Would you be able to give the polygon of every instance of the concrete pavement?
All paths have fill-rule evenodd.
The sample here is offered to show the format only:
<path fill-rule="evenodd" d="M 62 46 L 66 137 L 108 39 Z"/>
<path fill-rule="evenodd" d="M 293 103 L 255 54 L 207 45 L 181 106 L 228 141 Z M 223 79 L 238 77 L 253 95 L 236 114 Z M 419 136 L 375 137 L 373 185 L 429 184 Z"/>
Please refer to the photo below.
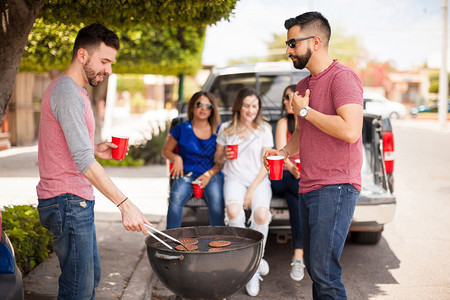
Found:
<path fill-rule="evenodd" d="M 140 233 L 126 231 L 122 225 L 120 212 L 112 203 L 97 191 L 95 191 L 96 201 L 95 207 L 97 236 L 100 259 L 102 267 L 102 275 L 100 285 L 96 289 L 96 299 L 151 299 L 152 291 L 151 281 L 153 273 L 148 260 L 144 241 L 145 237 Z M 105 169 L 116 185 L 136 204 L 156 227 L 161 229 L 165 228 L 165 216 L 167 209 L 168 179 L 166 166 L 157 165 L 134 168 L 110 167 Z M 26 147 L 15 147 L 11 149 L 0 151 L 0 186 L 2 190 L 0 197 L 0 206 L 28 204 L 37 205 L 35 186 L 39 180 L 39 175 L 37 161 L 37 145 Z M 25 299 L 57 299 L 59 264 L 56 256 L 53 252 L 50 257 L 24 278 Z"/>

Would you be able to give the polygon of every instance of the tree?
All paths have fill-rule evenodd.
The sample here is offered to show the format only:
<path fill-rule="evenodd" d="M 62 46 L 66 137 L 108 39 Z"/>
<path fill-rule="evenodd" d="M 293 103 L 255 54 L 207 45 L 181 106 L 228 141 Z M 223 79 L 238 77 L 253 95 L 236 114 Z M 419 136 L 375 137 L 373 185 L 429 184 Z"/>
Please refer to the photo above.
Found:
<path fill-rule="evenodd" d="M 199 27 L 191 26 L 180 26 L 164 28 L 153 27 L 149 24 L 138 24 L 131 29 L 122 29 L 115 26 L 109 26 L 118 33 L 121 41 L 121 48 L 117 56 L 113 69 L 115 73 L 154 73 L 166 75 L 176 75 L 180 73 L 194 74 L 201 66 L 201 56 L 203 48 L 206 24 Z M 37 18 L 28 40 L 20 66 L 19 71 L 45 72 L 50 69 L 63 69 L 67 67 L 72 57 L 72 48 L 77 32 L 86 24 L 72 25 L 50 23 L 42 18 Z"/>
<path fill-rule="evenodd" d="M 358 75 L 360 78 L 363 86 L 380 87 L 378 86 L 384 87 L 388 89 L 390 86 L 391 82 L 389 78 L 389 73 L 395 69 L 387 62 L 383 62 L 369 61 L 364 69 L 357 71 Z"/>
<path fill-rule="evenodd" d="M 360 44 L 359 39 L 355 36 L 348 36 L 342 33 L 344 32 L 338 28 L 336 31 L 333 31 L 329 47 L 330 55 L 331 58 L 336 59 L 341 63 L 351 68 L 356 70 L 359 64 L 364 61 L 365 57 L 367 57 L 367 52 L 364 47 Z"/>
<path fill-rule="evenodd" d="M 439 92 L 439 75 L 440 75 L 439 71 L 438 71 L 431 73 L 428 77 L 428 78 L 430 82 L 430 86 L 428 92 L 438 94 Z M 450 72 L 449 74 L 449 96 L 450 94 Z"/>
<path fill-rule="evenodd" d="M 205 32 L 205 26 L 215 23 L 223 18 L 228 19 L 234 9 L 237 0 L 129 0 L 90 1 L 86 0 L 0 0 L 0 15 L 1 19 L 0 40 L 0 123 L 3 121 L 14 83 L 29 35 L 35 21 L 39 17 L 38 26 L 49 26 L 54 23 L 56 31 L 72 32 L 76 28 L 86 24 L 98 22 L 123 33 L 121 37 L 132 46 L 136 46 L 140 41 L 140 37 L 145 36 L 147 32 L 155 35 L 167 33 L 164 37 L 168 39 L 176 39 L 183 48 L 198 47 L 198 43 L 191 44 L 189 39 L 195 33 L 198 39 L 203 40 Z M 123 51 L 123 72 L 129 68 L 141 68 L 147 61 L 143 52 L 135 59 L 133 49 L 126 48 L 130 51 Z M 164 48 L 164 43 L 157 54 L 167 53 L 172 54 L 176 51 L 175 47 Z M 27 50 L 27 60 L 29 56 L 38 55 L 37 48 L 32 45 Z M 187 61 L 200 54 L 196 53 L 189 55 L 189 50 L 180 59 Z M 62 56 L 55 60 L 56 65 L 62 65 L 68 57 Z M 59 50 L 55 46 L 43 51 L 47 51 L 51 55 L 55 55 Z M 30 59 L 22 66 L 24 70 L 31 67 L 34 59 Z M 161 67 L 174 72 L 179 69 L 171 70 L 168 64 Z M 143 44 L 140 50 L 145 51 L 150 46 Z M 158 55 L 154 55 L 153 67 L 158 61 Z M 142 68 L 142 72 L 151 72 L 152 68 L 146 69 Z M 33 65 L 46 64 L 41 60 Z M 70 37 L 65 42 L 73 43 Z M 65 40 L 64 36 L 60 36 L 60 40 Z M 147 40 L 148 44 L 152 42 L 151 38 Z M 44 53 L 39 53 L 45 57 L 49 57 Z M 53 31 L 54 36 L 59 33 Z"/>
<path fill-rule="evenodd" d="M 365 57 L 365 50 L 359 43 L 357 38 L 353 36 L 346 36 L 339 30 L 333 32 L 330 42 L 329 48 L 330 58 L 337 59 L 342 63 L 353 68 Z M 288 61 L 289 59 L 286 53 L 286 47 L 285 42 L 286 38 L 286 34 L 274 34 L 271 41 L 268 44 L 269 54 L 267 57 L 267 61 Z"/>

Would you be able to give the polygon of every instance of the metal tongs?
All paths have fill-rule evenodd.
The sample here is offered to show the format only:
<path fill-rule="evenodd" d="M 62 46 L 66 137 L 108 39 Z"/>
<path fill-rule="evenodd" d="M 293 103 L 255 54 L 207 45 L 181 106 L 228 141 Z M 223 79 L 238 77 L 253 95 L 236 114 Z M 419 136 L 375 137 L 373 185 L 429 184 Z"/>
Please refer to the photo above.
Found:
<path fill-rule="evenodd" d="M 153 227 L 146 224 L 144 224 L 147 228 L 152 230 L 160 234 L 181 245 L 187 250 L 189 249 L 183 244 L 183 243 L 169 235 Z M 173 250 L 173 247 L 172 247 L 166 243 L 154 234 L 152 232 L 148 231 L 149 235 L 150 235 L 165 246 L 170 249 Z"/>

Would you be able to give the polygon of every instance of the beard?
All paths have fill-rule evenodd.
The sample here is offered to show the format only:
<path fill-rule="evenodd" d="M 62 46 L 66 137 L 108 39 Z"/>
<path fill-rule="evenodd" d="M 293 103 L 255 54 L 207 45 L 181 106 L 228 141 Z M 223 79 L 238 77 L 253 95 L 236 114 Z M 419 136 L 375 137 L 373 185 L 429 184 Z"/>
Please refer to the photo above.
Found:
<path fill-rule="evenodd" d="M 301 56 L 291 55 L 289 55 L 290 58 L 294 57 L 296 60 L 297 61 L 293 61 L 293 64 L 296 69 L 304 69 L 309 61 L 312 55 L 312 53 L 311 49 L 308 48 L 306 54 Z"/>
<path fill-rule="evenodd" d="M 106 76 L 106 73 L 102 72 L 100 72 L 96 73 L 90 66 L 90 58 L 83 66 L 84 71 L 87 79 L 89 83 L 92 87 L 96 87 L 99 83 L 100 82 L 96 79 L 98 75 Z"/>

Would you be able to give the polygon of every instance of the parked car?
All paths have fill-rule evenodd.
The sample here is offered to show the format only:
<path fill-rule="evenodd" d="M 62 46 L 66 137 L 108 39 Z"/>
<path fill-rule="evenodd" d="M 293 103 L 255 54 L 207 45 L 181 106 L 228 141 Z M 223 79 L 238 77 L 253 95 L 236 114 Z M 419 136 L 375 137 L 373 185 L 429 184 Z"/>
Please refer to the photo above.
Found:
<path fill-rule="evenodd" d="M 402 103 L 394 102 L 389 100 L 383 96 L 377 93 L 368 92 L 364 92 L 363 96 L 364 100 L 364 110 L 369 113 L 382 116 L 382 118 L 398 119 L 407 115 L 407 111 L 405 105 L 401 104 Z"/>
<path fill-rule="evenodd" d="M 362 190 L 355 211 L 350 230 L 352 239 L 359 243 L 374 244 L 379 241 L 385 224 L 392 221 L 396 206 L 396 199 L 393 194 L 394 140 L 390 120 L 379 115 L 369 113 L 365 110 L 362 136 L 363 142 Z M 291 63 L 258 63 L 213 69 L 210 75 L 202 89 L 214 94 L 220 107 L 220 114 L 223 122 L 229 120 L 231 113 L 231 107 L 237 91 L 244 86 L 254 88 L 261 97 L 264 117 L 270 124 L 275 135 L 276 125 L 281 115 L 281 96 L 286 86 L 297 83 L 301 79 L 309 75 L 307 71 L 298 70 L 293 68 Z M 281 242 L 286 241 L 290 234 L 289 213 L 285 199 L 274 196 L 271 202 L 272 221 L 269 227 L 271 232 L 277 234 L 277 240 Z M 203 199 L 191 198 L 184 207 L 182 226 L 207 225 L 208 221 L 206 204 Z M 171 128 L 187 120 L 186 113 L 186 105 L 180 107 L 181 111 L 178 117 L 172 120 Z"/>
<path fill-rule="evenodd" d="M 434 113 L 438 112 L 438 109 L 439 101 L 437 101 L 435 102 L 428 106 L 429 105 L 420 105 L 416 107 L 411 108 L 410 112 L 412 115 L 416 115 L 419 113 L 433 112 Z M 450 100 L 448 100 L 448 104 L 447 109 L 448 113 L 450 113 Z"/>
<path fill-rule="evenodd" d="M 22 300 L 24 297 L 22 280 L 22 276 L 21 272 L 16 263 L 15 259 L 14 250 L 12 245 L 6 233 L 2 230 L 1 221 L 1 210 L 0 212 L 0 299 L 17 300 Z"/>

